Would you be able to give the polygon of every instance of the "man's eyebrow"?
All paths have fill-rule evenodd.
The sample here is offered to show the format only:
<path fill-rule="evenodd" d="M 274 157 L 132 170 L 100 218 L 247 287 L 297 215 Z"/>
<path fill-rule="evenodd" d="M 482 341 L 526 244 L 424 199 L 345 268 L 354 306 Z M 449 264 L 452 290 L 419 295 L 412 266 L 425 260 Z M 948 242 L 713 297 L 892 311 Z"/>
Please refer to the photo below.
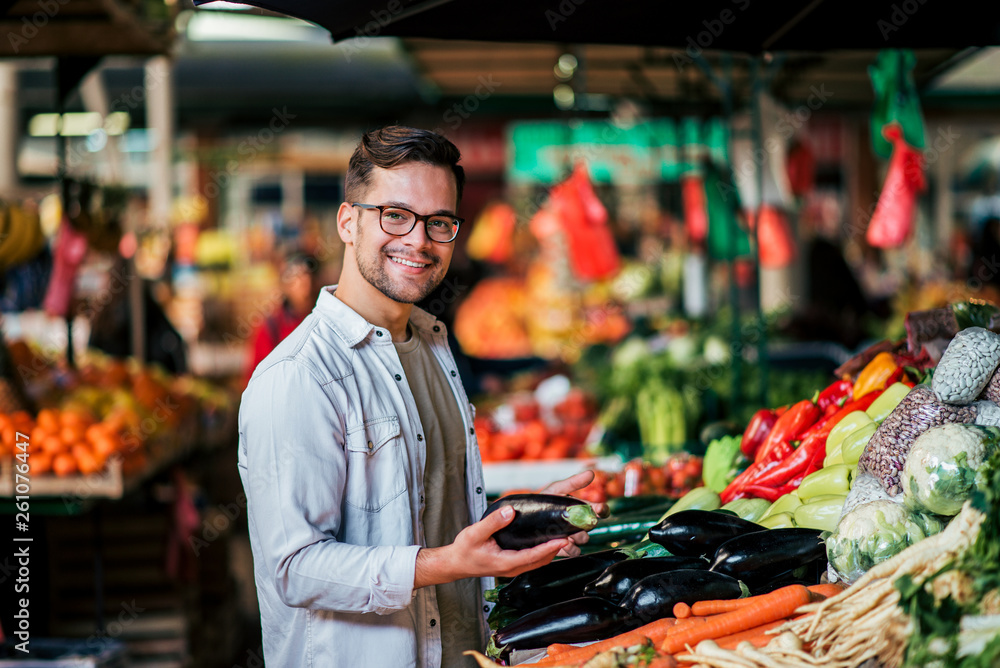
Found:
<path fill-rule="evenodd" d="M 403 208 L 413 211 L 412 206 L 405 202 L 392 200 L 384 203 L 384 206 Z M 455 212 L 447 209 L 440 209 L 425 215 L 441 215 L 456 216 Z"/>

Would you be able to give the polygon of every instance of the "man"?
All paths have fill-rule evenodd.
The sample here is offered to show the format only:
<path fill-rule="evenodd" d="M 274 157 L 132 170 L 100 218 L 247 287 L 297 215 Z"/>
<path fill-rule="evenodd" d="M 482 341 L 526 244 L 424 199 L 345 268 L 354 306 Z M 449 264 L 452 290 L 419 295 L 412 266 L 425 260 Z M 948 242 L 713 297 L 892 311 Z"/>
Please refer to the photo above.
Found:
<path fill-rule="evenodd" d="M 480 458 L 473 428 L 473 410 L 460 383 L 442 324 L 414 306 L 444 279 L 462 220 L 455 216 L 465 178 L 456 147 L 436 133 L 394 126 L 365 134 L 350 160 L 337 227 L 346 250 L 340 284 L 323 289 L 311 314 L 255 369 L 240 408 L 239 470 L 248 500 L 249 523 L 267 666 L 465 666 L 461 651 L 483 647 L 487 631 L 482 591 L 492 585 L 492 575 L 512 576 L 548 563 L 560 550 L 573 555 L 587 535 L 555 540 L 527 550 L 502 551 L 490 536 L 513 518 L 498 512 L 477 523 L 486 506 Z M 589 483 L 592 471 L 549 486 L 549 493 L 568 493 Z"/>

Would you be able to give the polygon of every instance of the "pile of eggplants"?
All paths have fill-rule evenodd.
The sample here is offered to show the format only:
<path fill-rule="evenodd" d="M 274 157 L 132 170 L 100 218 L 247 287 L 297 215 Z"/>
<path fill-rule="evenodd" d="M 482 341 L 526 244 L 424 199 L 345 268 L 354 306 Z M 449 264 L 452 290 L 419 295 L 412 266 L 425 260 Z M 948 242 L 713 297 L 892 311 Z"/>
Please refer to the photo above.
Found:
<path fill-rule="evenodd" d="M 687 510 L 667 517 L 650 529 L 649 539 L 665 548 L 673 556 L 640 558 L 630 549 L 613 549 L 561 560 L 515 577 L 498 592 L 498 601 L 508 612 L 515 611 L 520 616 L 496 630 L 491 639 L 491 655 L 505 657 L 513 650 L 544 648 L 551 643 L 580 643 L 601 640 L 672 614 L 674 604 L 757 595 L 791 583 L 817 584 L 826 567 L 826 547 L 818 531 L 798 528 L 768 529 L 727 514 L 713 511 Z"/>

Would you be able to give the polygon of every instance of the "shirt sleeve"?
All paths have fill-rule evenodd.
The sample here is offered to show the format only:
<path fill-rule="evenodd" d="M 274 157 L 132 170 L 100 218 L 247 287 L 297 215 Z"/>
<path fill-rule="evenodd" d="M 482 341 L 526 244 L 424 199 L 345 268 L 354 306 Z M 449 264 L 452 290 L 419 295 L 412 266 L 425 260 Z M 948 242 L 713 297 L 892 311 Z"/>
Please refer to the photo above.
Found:
<path fill-rule="evenodd" d="M 261 559 L 280 600 L 289 606 L 344 612 L 388 614 L 406 607 L 412 601 L 416 556 L 421 546 L 362 546 L 336 541 L 342 519 L 341 510 L 346 480 L 345 427 L 337 409 L 339 387 L 334 383 L 323 386 L 302 363 L 283 359 L 256 376 L 244 394 L 240 410 L 239 468 L 247 496 L 251 540 L 256 542 L 255 559 Z"/>

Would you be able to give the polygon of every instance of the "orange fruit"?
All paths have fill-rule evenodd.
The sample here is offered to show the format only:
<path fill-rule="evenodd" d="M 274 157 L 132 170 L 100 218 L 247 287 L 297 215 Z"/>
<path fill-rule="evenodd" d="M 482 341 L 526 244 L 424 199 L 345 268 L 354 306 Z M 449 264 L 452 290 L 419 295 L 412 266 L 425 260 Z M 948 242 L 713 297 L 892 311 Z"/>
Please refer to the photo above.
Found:
<path fill-rule="evenodd" d="M 29 469 L 32 475 L 38 475 L 50 472 L 52 468 L 52 457 L 45 453 L 35 453 L 29 459 Z"/>
<path fill-rule="evenodd" d="M 54 455 L 58 453 L 62 452 L 66 449 L 66 445 L 59 436 L 46 436 L 39 444 L 42 451 L 50 455 Z"/>
<path fill-rule="evenodd" d="M 61 429 L 59 433 L 60 439 L 67 445 L 71 445 L 77 442 L 84 440 L 85 436 L 85 428 L 78 426 L 73 427 L 67 426 Z"/>
<path fill-rule="evenodd" d="M 54 456 L 52 460 L 52 469 L 55 474 L 62 477 L 73 475 L 77 472 L 77 463 L 73 455 L 67 452 L 63 452 Z"/>
<path fill-rule="evenodd" d="M 81 410 L 74 409 L 63 411 L 60 416 L 60 424 L 64 427 L 76 427 L 84 429 L 94 423 L 93 416 L 88 413 Z"/>
<path fill-rule="evenodd" d="M 61 427 L 58 415 L 58 412 L 53 409 L 42 409 L 38 415 L 37 422 L 38 426 L 51 433 L 58 433 Z"/>
<path fill-rule="evenodd" d="M 102 436 L 94 439 L 90 439 L 90 442 L 95 455 L 106 458 L 115 452 L 118 448 L 117 442 L 109 436 Z"/>
<path fill-rule="evenodd" d="M 76 465 L 80 473 L 86 475 L 91 475 L 100 471 L 103 466 L 103 462 L 99 462 L 90 449 L 86 446 L 82 444 L 77 444 L 72 447 L 72 455 L 76 461 Z"/>

